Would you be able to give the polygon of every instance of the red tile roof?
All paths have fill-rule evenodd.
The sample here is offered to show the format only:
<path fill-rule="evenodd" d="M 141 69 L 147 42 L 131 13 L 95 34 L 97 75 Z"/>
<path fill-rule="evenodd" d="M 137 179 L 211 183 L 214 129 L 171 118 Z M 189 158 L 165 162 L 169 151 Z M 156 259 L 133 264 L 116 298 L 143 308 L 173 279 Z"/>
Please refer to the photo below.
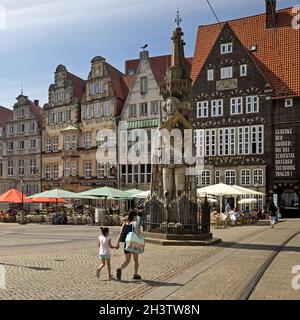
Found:
<path fill-rule="evenodd" d="M 149 59 L 151 68 L 155 78 L 157 82 L 163 81 L 166 74 L 166 73 L 171 64 L 171 55 L 162 55 L 164 56 L 160 56 L 150 57 Z M 125 72 L 127 76 L 133 74 L 131 73 L 135 73 L 138 67 L 140 60 L 141 59 L 135 59 L 133 60 L 127 60 L 125 63 Z M 187 58 L 188 66 L 191 70 L 193 58 Z"/>
<path fill-rule="evenodd" d="M 275 91 L 275 97 L 279 98 L 291 96 L 300 96 L 300 29 L 297 30 L 292 28 L 292 19 L 296 16 L 292 12 L 292 7 L 277 11 L 276 21 L 276 29 L 266 29 L 266 14 L 262 14 L 254 16 L 233 20 L 227 22 L 236 34 L 245 48 L 250 49 L 252 45 L 257 45 L 257 50 L 250 53 L 256 61 Z M 192 78 L 194 82 L 205 63 L 206 60 L 225 23 L 199 26 L 196 41 L 192 71 Z"/>
<path fill-rule="evenodd" d="M 67 76 L 70 81 L 72 82 L 73 86 L 73 96 L 76 97 L 81 103 L 83 95 L 85 91 L 85 81 L 77 76 L 69 72 L 67 72 Z"/>
<path fill-rule="evenodd" d="M 0 106 L 0 128 L 3 128 L 5 124 L 5 123 L 12 114 L 12 110 L 8 109 L 4 107 Z"/>

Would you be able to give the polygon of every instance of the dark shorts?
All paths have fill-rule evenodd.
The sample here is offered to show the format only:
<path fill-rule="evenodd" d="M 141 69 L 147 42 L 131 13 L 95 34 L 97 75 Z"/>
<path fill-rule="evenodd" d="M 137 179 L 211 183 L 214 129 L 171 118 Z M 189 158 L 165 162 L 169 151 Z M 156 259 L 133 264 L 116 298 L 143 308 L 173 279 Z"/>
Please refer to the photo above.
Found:
<path fill-rule="evenodd" d="M 128 252 L 125 248 L 126 248 L 126 243 L 124 243 L 124 254 L 130 254 L 132 252 Z"/>

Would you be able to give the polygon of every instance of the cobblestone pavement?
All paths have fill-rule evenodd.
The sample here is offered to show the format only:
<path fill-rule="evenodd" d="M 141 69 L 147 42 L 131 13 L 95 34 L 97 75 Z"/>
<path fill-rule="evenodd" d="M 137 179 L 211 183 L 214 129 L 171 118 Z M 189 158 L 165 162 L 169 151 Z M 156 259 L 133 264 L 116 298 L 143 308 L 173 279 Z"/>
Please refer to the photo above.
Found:
<path fill-rule="evenodd" d="M 265 262 L 275 250 L 292 235 L 300 230 L 300 220 L 296 220 L 278 224 L 274 230 L 269 229 L 257 234 L 251 238 L 246 238 L 233 246 L 225 246 L 223 251 L 204 261 L 201 261 L 195 265 L 187 272 L 173 279 L 173 281 L 183 285 L 172 289 L 161 288 L 154 291 L 143 298 L 148 299 L 152 299 L 156 297 L 169 300 L 186 299 L 196 300 L 203 299 L 239 299 L 246 288 Z M 296 276 L 291 273 L 292 267 L 296 264 L 300 265 L 300 237 L 298 236 L 285 247 L 285 250 L 276 258 L 250 298 L 253 299 L 278 299 L 283 298 L 300 299 L 300 290 L 293 290 L 291 286 L 292 277 Z"/>
<path fill-rule="evenodd" d="M 269 227 L 264 225 L 237 227 L 226 230 L 213 230 L 214 236 L 222 238 L 224 242 L 220 245 L 213 247 L 164 247 L 147 244 L 146 249 L 140 260 L 140 272 L 143 277 L 144 281 L 132 281 L 133 266 L 131 264 L 124 273 L 123 281 L 107 280 L 107 271 L 103 270 L 100 279 L 95 277 L 95 270 L 98 262 L 97 257 L 97 239 L 99 231 L 99 227 L 83 226 L 61 226 L 0 224 L 0 265 L 4 266 L 6 271 L 6 290 L 0 290 L 0 299 L 136 299 L 150 296 L 157 292 L 156 298 L 162 295 L 161 291 L 167 290 L 170 298 L 189 298 L 189 289 L 194 292 L 193 298 L 199 299 L 205 297 L 202 292 L 207 292 L 211 298 L 227 298 L 235 296 L 226 292 L 236 292 L 240 289 L 231 289 L 238 284 L 231 279 L 232 269 L 236 270 L 238 275 L 244 270 L 249 277 L 259 263 L 271 251 L 260 248 L 235 249 L 231 248 L 237 243 L 247 242 L 249 238 L 258 237 L 262 243 L 284 238 L 294 223 L 288 222 L 279 224 L 277 230 L 269 230 Z M 219 263 L 217 269 L 209 269 L 207 275 L 199 280 L 196 275 L 200 271 L 199 266 L 228 253 L 228 250 L 236 250 L 230 259 L 225 259 Z M 114 270 L 123 262 L 122 250 L 113 250 L 112 255 L 112 266 Z M 111 227 L 111 235 L 114 241 L 117 237 L 119 228 Z M 186 274 L 196 277 L 193 281 L 178 279 Z M 245 277 L 237 276 L 238 282 L 246 281 Z M 217 294 L 215 290 L 220 287 L 223 293 Z M 222 275 L 214 279 L 216 272 Z M 300 222 L 296 222 L 299 230 Z M 297 238 L 294 244 L 297 248 Z M 202 281 L 204 277 L 207 284 Z"/>

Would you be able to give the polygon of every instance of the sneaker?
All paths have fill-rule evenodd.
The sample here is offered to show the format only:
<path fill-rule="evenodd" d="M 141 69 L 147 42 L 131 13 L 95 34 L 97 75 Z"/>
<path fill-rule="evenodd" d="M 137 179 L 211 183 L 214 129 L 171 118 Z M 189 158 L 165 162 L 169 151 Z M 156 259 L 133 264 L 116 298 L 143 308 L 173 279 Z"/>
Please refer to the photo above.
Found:
<path fill-rule="evenodd" d="M 97 269 L 96 272 L 96 277 L 98 277 L 99 279 L 100 275 L 100 269 Z"/>
<path fill-rule="evenodd" d="M 117 270 L 117 279 L 120 280 L 121 280 L 122 272 L 121 268 L 120 268 L 118 269 Z"/>
<path fill-rule="evenodd" d="M 139 275 L 137 274 L 133 276 L 133 279 L 136 280 L 140 280 L 143 278 Z"/>

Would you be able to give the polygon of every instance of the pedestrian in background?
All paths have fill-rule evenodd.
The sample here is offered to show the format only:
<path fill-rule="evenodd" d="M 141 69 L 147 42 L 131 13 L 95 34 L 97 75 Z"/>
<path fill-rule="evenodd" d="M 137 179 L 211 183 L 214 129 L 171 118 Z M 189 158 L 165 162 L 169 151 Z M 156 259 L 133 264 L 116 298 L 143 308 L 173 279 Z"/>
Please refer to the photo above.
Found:
<path fill-rule="evenodd" d="M 277 208 L 274 202 L 275 201 L 271 201 L 269 208 L 270 222 L 272 230 L 273 228 L 274 230 L 274 226 L 276 222 L 277 216 Z"/>

